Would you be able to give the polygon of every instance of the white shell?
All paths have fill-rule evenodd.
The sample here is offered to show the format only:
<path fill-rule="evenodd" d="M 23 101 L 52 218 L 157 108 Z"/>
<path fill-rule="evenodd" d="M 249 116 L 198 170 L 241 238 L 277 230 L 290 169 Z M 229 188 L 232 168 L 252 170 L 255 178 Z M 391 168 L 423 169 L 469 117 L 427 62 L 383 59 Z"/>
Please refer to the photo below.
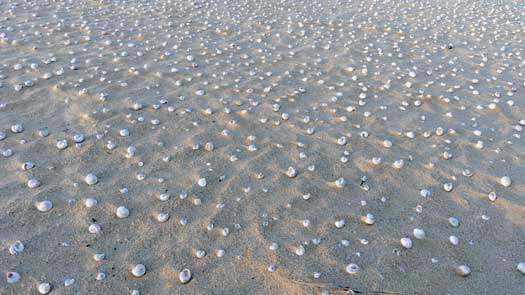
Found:
<path fill-rule="evenodd" d="M 207 184 L 207 180 L 204 178 L 200 178 L 198 181 L 198 185 L 201 187 L 205 187 Z"/>
<path fill-rule="evenodd" d="M 69 286 L 73 285 L 75 281 L 73 278 L 69 278 L 69 279 L 64 280 L 64 286 L 68 287 Z"/>
<path fill-rule="evenodd" d="M 345 221 L 343 220 L 338 220 L 334 222 L 334 224 L 337 228 L 341 228 L 344 227 L 345 223 Z"/>
<path fill-rule="evenodd" d="M 452 190 L 453 188 L 453 184 L 451 183 L 446 183 L 444 184 L 443 185 L 443 189 L 447 192 L 453 191 Z"/>
<path fill-rule="evenodd" d="M 85 176 L 85 180 L 86 184 L 90 185 L 94 185 L 98 183 L 98 179 L 96 175 L 92 174 L 89 174 Z"/>
<path fill-rule="evenodd" d="M 164 223 L 162 222 L 166 222 L 169 218 L 169 214 L 167 213 L 159 213 L 157 217 L 157 219 L 158 221 Z"/>
<path fill-rule="evenodd" d="M 195 252 L 195 256 L 200 259 L 206 256 L 206 252 L 203 250 L 198 250 Z"/>
<path fill-rule="evenodd" d="M 119 132 L 120 136 L 125 137 L 129 136 L 129 130 L 127 129 L 121 129 Z"/>
<path fill-rule="evenodd" d="M 300 245 L 301 246 L 296 247 L 294 252 L 295 252 L 296 255 L 300 256 L 304 255 L 305 251 L 305 250 L 304 246 Z"/>
<path fill-rule="evenodd" d="M 129 209 L 123 206 L 121 206 L 117 208 L 116 212 L 116 216 L 119 218 L 127 218 L 129 215 Z"/>
<path fill-rule="evenodd" d="M 345 179 L 341 177 L 342 178 L 338 178 L 335 182 L 336 187 L 341 188 L 343 188 L 345 185 L 346 184 L 346 180 Z"/>
<path fill-rule="evenodd" d="M 375 218 L 373 214 L 366 214 L 366 216 L 362 216 L 361 219 L 362 222 L 368 225 L 373 225 L 375 222 Z"/>
<path fill-rule="evenodd" d="M 191 280 L 192 276 L 192 274 L 190 270 L 188 269 L 183 269 L 179 274 L 179 280 L 182 284 L 186 284 L 187 283 Z"/>
<path fill-rule="evenodd" d="M 15 272 L 7 272 L 6 275 L 6 279 L 7 283 L 11 284 L 16 283 L 21 279 L 21 277 L 19 273 Z"/>
<path fill-rule="evenodd" d="M 9 247 L 9 251 L 11 255 L 17 255 L 23 252 L 25 247 L 21 241 L 16 241 Z"/>
<path fill-rule="evenodd" d="M 401 245 L 405 248 L 408 249 L 412 248 L 413 244 L 412 240 L 409 238 L 402 238 L 400 241 Z"/>
<path fill-rule="evenodd" d="M 416 239 L 421 239 L 425 238 L 425 231 L 421 229 L 417 228 L 416 227 L 413 231 L 413 234 Z"/>
<path fill-rule="evenodd" d="M 22 125 L 20 124 L 15 124 L 10 127 L 10 128 L 13 133 L 20 133 L 24 131 L 24 129 Z"/>
<path fill-rule="evenodd" d="M 525 274 L 525 262 L 519 262 L 517 266 L 517 270 L 523 274 Z"/>
<path fill-rule="evenodd" d="M 372 162 L 374 165 L 378 165 L 382 163 L 382 158 L 380 157 L 374 157 L 372 158 Z"/>
<path fill-rule="evenodd" d="M 352 263 L 348 265 L 347 265 L 345 269 L 347 273 L 352 274 L 357 274 L 359 271 L 359 266 L 357 264 L 353 263 Z"/>
<path fill-rule="evenodd" d="M 404 165 L 404 160 L 400 159 L 398 160 L 397 160 L 393 163 L 393 167 L 397 169 L 401 169 Z"/>
<path fill-rule="evenodd" d="M 131 295 L 140 295 L 140 292 L 137 290 L 133 290 L 131 293 Z"/>
<path fill-rule="evenodd" d="M 294 167 L 291 167 L 291 166 L 287 169 L 286 174 L 289 178 L 293 178 L 297 176 L 297 172 Z"/>
<path fill-rule="evenodd" d="M 66 139 L 62 140 L 57 141 L 56 146 L 59 150 L 62 150 L 68 147 L 68 143 Z"/>
<path fill-rule="evenodd" d="M 459 227 L 460 223 L 458 219 L 454 217 L 450 217 L 448 220 L 450 225 L 454 227 Z"/>
<path fill-rule="evenodd" d="M 221 249 L 218 249 L 216 252 L 216 256 L 219 258 L 223 257 L 225 254 L 225 250 Z"/>
<path fill-rule="evenodd" d="M 98 253 L 93 255 L 93 259 L 98 262 L 99 262 L 105 259 L 105 254 L 101 253 Z"/>
<path fill-rule="evenodd" d="M 420 195 L 423 197 L 431 197 L 432 195 L 431 191 L 427 189 L 423 189 L 420 191 Z"/>
<path fill-rule="evenodd" d="M 490 192 L 488 195 L 489 200 L 493 202 L 496 201 L 497 197 L 496 193 L 494 192 Z"/>
<path fill-rule="evenodd" d="M 464 277 L 470 275 L 471 271 L 471 269 L 467 266 L 465 265 L 461 265 L 456 268 L 456 273 L 461 276 Z"/>
<path fill-rule="evenodd" d="M 502 176 L 500 180 L 500 184 L 503 186 L 508 187 L 510 186 L 512 182 L 510 177 L 508 176 Z"/>
<path fill-rule="evenodd" d="M 91 208 L 97 205 L 97 200 L 92 198 L 89 198 L 85 200 L 85 205 L 87 208 Z"/>
<path fill-rule="evenodd" d="M 48 283 L 40 283 L 38 287 L 38 291 L 40 294 L 44 294 L 44 295 L 49 293 L 51 290 L 51 285 Z"/>
<path fill-rule="evenodd" d="M 35 188 L 39 187 L 41 183 L 40 182 L 39 180 L 32 178 L 34 179 L 30 179 L 27 183 L 27 186 L 30 188 Z"/>
<path fill-rule="evenodd" d="M 47 200 L 43 200 L 45 201 L 37 202 L 36 204 L 36 208 L 41 212 L 46 212 L 52 209 L 53 205 L 51 201 Z"/>
<path fill-rule="evenodd" d="M 458 245 L 459 243 L 459 238 L 457 236 L 451 235 L 449 238 L 449 242 L 453 245 Z"/>
<path fill-rule="evenodd" d="M 138 264 L 134 266 L 131 271 L 132 275 L 136 277 L 142 277 L 146 272 L 146 267 L 142 264 Z"/>
<path fill-rule="evenodd" d="M 90 233 L 95 234 L 99 234 L 101 232 L 101 228 L 98 224 L 94 223 L 96 224 L 91 224 L 88 229 Z"/>

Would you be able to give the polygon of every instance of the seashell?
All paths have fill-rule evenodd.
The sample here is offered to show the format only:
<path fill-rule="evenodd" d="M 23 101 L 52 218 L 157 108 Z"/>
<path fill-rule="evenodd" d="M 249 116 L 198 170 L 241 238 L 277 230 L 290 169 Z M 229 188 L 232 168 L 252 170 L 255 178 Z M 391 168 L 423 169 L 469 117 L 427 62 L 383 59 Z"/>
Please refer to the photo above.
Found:
<path fill-rule="evenodd" d="M 99 225 L 95 223 L 89 226 L 88 231 L 93 234 L 100 234 L 101 230 L 101 229 L 100 225 Z"/>
<path fill-rule="evenodd" d="M 345 269 L 347 273 L 351 274 L 353 275 L 358 273 L 360 268 L 359 267 L 357 264 L 353 263 L 352 263 L 348 265 L 347 265 Z"/>
<path fill-rule="evenodd" d="M 505 187 L 509 187 L 511 184 L 511 178 L 508 176 L 505 176 L 501 177 L 499 182 L 500 182 L 501 185 Z"/>
<path fill-rule="evenodd" d="M 34 164 L 32 162 L 28 161 L 29 162 L 24 162 L 21 166 L 22 170 L 25 171 L 29 170 L 33 168 L 34 168 Z"/>
<path fill-rule="evenodd" d="M 40 283 L 38 287 L 38 291 L 40 294 L 44 294 L 44 295 L 49 293 L 51 290 L 51 285 L 48 283 Z"/>
<path fill-rule="evenodd" d="M 121 219 L 123 218 L 127 218 L 129 215 L 129 209 L 123 206 L 121 206 L 117 208 L 116 212 L 116 216 Z"/>
<path fill-rule="evenodd" d="M 7 136 L 5 132 L 1 131 L 0 132 L 0 141 L 5 139 Z"/>
<path fill-rule="evenodd" d="M 6 279 L 7 283 L 11 284 L 16 283 L 21 279 L 21 277 L 19 273 L 15 272 L 7 272 L 6 275 Z"/>
<path fill-rule="evenodd" d="M 431 191 L 427 189 L 423 189 L 420 191 L 420 195 L 423 197 L 431 197 L 432 195 Z"/>
<path fill-rule="evenodd" d="M 84 135 L 82 134 L 76 134 L 78 135 L 74 135 L 73 138 L 74 142 L 77 143 L 82 143 L 85 139 Z"/>
<path fill-rule="evenodd" d="M 214 149 L 214 144 L 211 142 L 207 142 L 204 147 L 206 151 L 213 151 Z"/>
<path fill-rule="evenodd" d="M 464 277 L 470 275 L 471 271 L 471 270 L 468 266 L 464 265 L 461 265 L 457 267 L 455 271 L 457 275 Z"/>
<path fill-rule="evenodd" d="M 484 147 L 484 142 L 480 140 L 478 140 L 475 145 L 476 148 L 479 149 L 483 149 Z"/>
<path fill-rule="evenodd" d="M 305 249 L 303 245 L 298 245 L 300 246 L 296 247 L 294 251 L 296 255 L 300 256 L 304 255 L 305 251 Z"/>
<path fill-rule="evenodd" d="M 404 160 L 400 159 L 398 160 L 397 160 L 393 163 L 393 167 L 397 169 L 401 169 L 404 165 Z"/>
<path fill-rule="evenodd" d="M 169 214 L 167 213 L 159 213 L 157 217 L 157 220 L 162 223 L 166 222 L 169 218 Z"/>
<path fill-rule="evenodd" d="M 73 285 L 75 281 L 74 279 L 70 278 L 65 280 L 64 281 L 64 286 L 68 287 L 69 286 Z"/>
<path fill-rule="evenodd" d="M 496 193 L 494 192 L 490 192 L 488 195 L 489 200 L 493 202 L 496 201 L 497 197 Z"/>
<path fill-rule="evenodd" d="M 444 189 L 447 193 L 448 192 L 452 191 L 453 187 L 453 184 L 451 183 L 444 183 L 443 186 L 443 191 Z"/>
<path fill-rule="evenodd" d="M 12 156 L 13 155 L 13 151 L 11 149 L 7 149 L 2 151 L 2 155 L 7 158 Z"/>
<path fill-rule="evenodd" d="M 361 219 L 362 222 L 368 225 L 373 225 L 375 222 L 375 218 L 373 214 L 366 214 L 366 216 L 362 216 Z"/>
<path fill-rule="evenodd" d="M 464 169 L 462 172 L 463 175 L 467 177 L 471 177 L 473 174 L 473 172 L 472 171 L 468 169 Z"/>
<path fill-rule="evenodd" d="M 21 241 L 17 240 L 9 247 L 9 251 L 11 255 L 17 255 L 23 252 L 25 247 Z"/>
<path fill-rule="evenodd" d="M 346 144 L 347 142 L 346 138 L 343 136 L 344 137 L 340 137 L 337 141 L 338 144 L 342 146 Z"/>
<path fill-rule="evenodd" d="M 273 242 L 269 247 L 269 249 L 274 251 L 278 249 L 279 247 L 279 245 L 277 243 Z"/>
<path fill-rule="evenodd" d="M 198 185 L 201 187 L 205 187 L 207 184 L 207 182 L 205 178 L 200 178 L 198 181 Z"/>
<path fill-rule="evenodd" d="M 127 129 L 121 129 L 119 132 L 120 136 L 124 137 L 128 137 L 130 134 L 129 130 Z"/>
<path fill-rule="evenodd" d="M 517 269 L 520 273 L 525 274 L 525 262 L 519 262 L 517 266 Z"/>
<path fill-rule="evenodd" d="M 106 278 L 106 274 L 102 272 L 101 272 L 97 274 L 96 279 L 98 281 L 100 281 Z"/>
<path fill-rule="evenodd" d="M 98 262 L 99 262 L 105 259 L 105 254 L 101 253 L 98 253 L 93 255 L 93 259 Z"/>
<path fill-rule="evenodd" d="M 392 142 L 389 140 L 384 140 L 383 142 L 383 146 L 387 148 L 393 147 L 392 146 Z"/>
<path fill-rule="evenodd" d="M 412 240 L 409 238 L 402 238 L 400 241 L 401 245 L 405 248 L 408 249 L 412 248 L 413 244 Z"/>
<path fill-rule="evenodd" d="M 49 131 L 46 129 L 40 129 L 36 131 L 37 135 L 43 138 L 47 137 L 48 135 L 49 137 Z"/>
<path fill-rule="evenodd" d="M 459 227 L 460 223 L 458 219 L 454 217 L 450 217 L 448 220 L 450 225 L 454 227 Z"/>
<path fill-rule="evenodd" d="M 135 289 L 136 290 L 132 290 L 131 295 L 140 295 L 140 292 L 139 291 Z"/>
<path fill-rule="evenodd" d="M 342 178 L 338 178 L 335 182 L 336 187 L 341 188 L 342 188 L 346 185 L 346 181 L 345 179 L 341 177 Z"/>
<path fill-rule="evenodd" d="M 200 259 L 206 256 L 206 252 L 203 250 L 198 250 L 195 252 L 195 256 Z"/>
<path fill-rule="evenodd" d="M 63 150 L 67 148 L 68 146 L 68 141 L 65 139 L 61 140 L 58 140 L 56 144 L 56 146 L 59 150 Z"/>
<path fill-rule="evenodd" d="M 372 158 L 372 162 L 374 165 L 378 165 L 382 163 L 382 158 L 380 157 L 374 157 Z"/>
<path fill-rule="evenodd" d="M 134 266 L 131 271 L 132 275 L 136 277 L 143 277 L 146 272 L 146 267 L 142 264 L 138 264 Z"/>
<path fill-rule="evenodd" d="M 15 124 L 11 126 L 10 129 L 13 133 L 20 133 L 24 131 L 24 129 L 22 125 L 20 124 Z"/>
<path fill-rule="evenodd" d="M 38 211 L 42 212 L 46 212 L 52 209 L 53 205 L 52 202 L 48 200 L 43 200 L 45 201 L 38 202 L 35 204 Z"/>
<path fill-rule="evenodd" d="M 297 172 L 296 172 L 295 168 L 294 168 L 290 166 L 287 170 L 286 173 L 286 174 L 289 178 L 293 178 L 297 176 Z"/>
<path fill-rule="evenodd" d="M 345 226 L 345 220 L 338 220 L 334 222 L 334 224 L 336 227 L 337 228 L 341 228 Z"/>
<path fill-rule="evenodd" d="M 98 183 L 98 179 L 96 175 L 92 174 L 89 174 L 85 176 L 85 183 L 89 185 L 94 185 Z"/>
<path fill-rule="evenodd" d="M 277 266 L 274 264 L 272 264 L 268 266 L 267 270 L 270 272 L 275 272 L 277 270 Z"/>
<path fill-rule="evenodd" d="M 164 193 L 160 194 L 158 198 L 160 199 L 158 200 L 165 201 L 169 200 L 170 196 L 168 193 Z"/>
<path fill-rule="evenodd" d="M 449 236 L 449 242 L 453 245 L 457 246 L 459 243 L 459 238 L 456 236 L 453 235 Z"/>
<path fill-rule="evenodd" d="M 216 251 L 216 255 L 218 258 L 222 258 L 225 254 L 225 250 L 221 249 L 219 249 Z"/>
<path fill-rule="evenodd" d="M 38 188 L 41 184 L 39 180 L 32 178 L 34 179 L 30 179 L 27 183 L 27 186 L 32 189 L 34 188 Z"/>
<path fill-rule="evenodd" d="M 189 282 L 192 278 L 192 274 L 190 270 L 188 269 L 183 269 L 179 274 L 179 281 L 183 284 L 185 284 Z"/>
<path fill-rule="evenodd" d="M 425 231 L 421 229 L 417 228 L 416 227 L 413 231 L 413 234 L 416 239 L 424 239 L 425 237 Z"/>
<path fill-rule="evenodd" d="M 85 205 L 87 208 L 91 208 L 97 205 L 97 200 L 92 198 L 89 198 L 85 200 Z"/>

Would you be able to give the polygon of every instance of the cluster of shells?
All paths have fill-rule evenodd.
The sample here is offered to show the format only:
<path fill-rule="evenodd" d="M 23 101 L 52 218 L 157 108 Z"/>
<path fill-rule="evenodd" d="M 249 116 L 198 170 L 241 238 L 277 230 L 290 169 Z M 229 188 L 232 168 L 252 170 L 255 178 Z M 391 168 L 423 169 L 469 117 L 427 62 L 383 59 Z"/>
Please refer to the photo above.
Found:
<path fill-rule="evenodd" d="M 473 284 L 483 289 L 518 295 L 525 280 L 524 214 L 525 145 L 521 137 L 525 122 L 524 9 L 517 2 L 437 1 L 178 1 L 21 1 L 5 0 L 0 3 L 0 241 L 0 270 L 6 277 L 0 284 L 0 294 L 112 294 L 115 288 L 132 295 L 174 292 L 200 294 L 212 286 L 218 293 L 241 294 L 255 285 L 268 287 L 260 294 L 282 294 L 292 290 L 278 285 L 289 281 L 302 291 L 313 288 L 330 295 L 332 286 L 357 282 L 361 285 L 410 294 L 420 292 L 424 284 L 441 284 L 444 293 L 468 293 Z M 497 283 L 490 279 L 495 273 L 506 277 Z M 224 280 L 212 273 L 228 274 Z"/>

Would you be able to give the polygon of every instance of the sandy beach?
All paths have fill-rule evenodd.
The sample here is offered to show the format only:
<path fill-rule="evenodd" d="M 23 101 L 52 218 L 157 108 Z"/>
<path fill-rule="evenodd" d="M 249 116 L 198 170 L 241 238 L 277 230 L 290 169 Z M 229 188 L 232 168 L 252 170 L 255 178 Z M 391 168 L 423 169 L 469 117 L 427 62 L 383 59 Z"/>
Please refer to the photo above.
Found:
<path fill-rule="evenodd" d="M 522 294 L 525 284 L 525 145 L 522 138 L 525 125 L 525 5 L 522 1 L 396 0 L 166 1 L 162 0 L 104 1 L 0 0 L 0 294 L 127 294 L 136 295 L 193 294 L 198 295 L 269 294 L 274 295 L 339 294 Z"/>

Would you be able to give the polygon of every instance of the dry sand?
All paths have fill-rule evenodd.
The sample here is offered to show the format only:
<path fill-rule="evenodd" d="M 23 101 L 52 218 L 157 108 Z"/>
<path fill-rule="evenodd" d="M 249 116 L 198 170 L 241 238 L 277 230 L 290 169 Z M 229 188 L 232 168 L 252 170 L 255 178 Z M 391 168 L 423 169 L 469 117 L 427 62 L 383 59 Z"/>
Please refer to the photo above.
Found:
<path fill-rule="evenodd" d="M 524 291 L 525 277 L 516 267 L 525 258 L 525 146 L 521 137 L 525 118 L 524 49 L 525 7 L 521 1 L 303 1 L 297 0 L 275 1 L 26 1 L 0 0 L 0 153 L 0 294 L 36 294 L 39 283 L 51 283 L 51 294 L 145 294 L 345 294 L 329 286 L 350 286 L 356 290 L 388 290 L 405 294 L 518 294 Z M 143 277 L 132 277 L 130 269 L 141 262 L 148 269 Z M 182 285 L 178 274 L 184 267 L 192 271 L 192 281 Z M 53 208 L 39 213 L 34 202 L 51 200 Z M 18 255 L 10 255 L 9 248 L 18 239 L 25 247 Z M 128 207 L 130 217 L 119 219 L 114 214 L 118 206 Z M 463 278 L 454 272 L 459 265 L 469 266 L 471 274 Z M 98 184 L 88 186 L 83 179 L 89 172 L 97 176 Z M 20 280 L 9 285 L 3 274 L 17 272 Z M 374 215 L 374 225 L 363 224 L 359 219 L 369 213 Z M 344 271 L 351 262 L 360 266 L 357 275 Z M 498 183 L 504 174 L 513 180 L 508 188 Z M 399 239 L 409 237 L 413 248 L 403 249 Z M 413 237 L 415 227 L 425 230 L 424 240 Z M 156 220 L 161 211 L 171 216 L 164 224 Z M 98 223 L 102 232 L 93 235 L 87 228 Z M 449 216 L 461 220 L 457 229 L 448 223 Z M 59 150 L 56 141 L 68 140 L 68 148 Z M 84 142 L 76 145 L 72 136 L 84 134 Z M 84 206 L 87 198 L 97 199 L 96 207 Z M 40 187 L 28 188 L 29 179 L 38 179 Z M 97 262 L 92 258 L 95 253 L 105 253 L 105 259 Z M 35 167 L 25 171 L 20 166 L 30 160 Z M 287 177 L 288 166 L 296 169 L 296 177 Z M 344 177 L 345 187 L 338 188 L 334 181 Z M 458 246 L 448 242 L 451 235 L 459 237 Z M 14 124 L 24 127 L 21 133 L 11 132 Z M 37 136 L 40 129 L 48 129 L 49 137 Z M 166 202 L 158 199 L 165 191 L 171 196 Z M 454 185 L 449 193 L 442 188 L 447 182 Z M 207 252 L 203 258 L 195 257 L 198 249 Z M 432 196 L 422 197 L 420 190 L 428 189 Z M 403 159 L 403 168 L 393 168 L 393 164 Z M 498 199 L 490 202 L 488 193 L 495 192 Z M 199 178 L 206 178 L 206 186 L 198 186 Z M 75 279 L 72 285 L 64 286 L 65 279 Z M 130 145 L 137 151 L 126 157 Z M 381 158 L 381 164 L 373 164 L 373 157 Z M 344 219 L 342 229 L 333 224 Z M 296 255 L 302 244 L 305 254 Z M 130 136 L 119 135 L 126 128 Z M 222 248 L 224 257 L 215 255 Z"/>

